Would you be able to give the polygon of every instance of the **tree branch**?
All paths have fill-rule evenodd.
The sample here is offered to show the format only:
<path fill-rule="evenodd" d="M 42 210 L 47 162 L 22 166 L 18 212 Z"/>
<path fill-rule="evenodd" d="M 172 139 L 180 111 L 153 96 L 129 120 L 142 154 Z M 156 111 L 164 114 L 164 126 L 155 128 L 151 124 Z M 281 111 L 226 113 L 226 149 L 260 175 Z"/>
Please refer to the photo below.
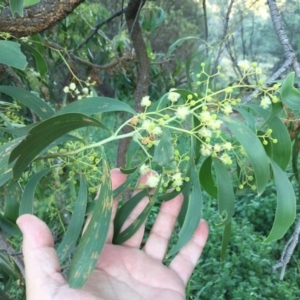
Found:
<path fill-rule="evenodd" d="M 283 65 L 266 81 L 266 85 L 270 84 L 274 81 L 291 66 L 292 66 L 298 78 L 300 75 L 300 66 L 297 60 L 296 55 L 289 41 L 289 39 L 284 29 L 278 9 L 276 2 L 273 0 L 268 0 L 268 4 L 274 28 L 280 43 L 282 46 L 286 59 Z M 247 97 L 243 103 L 247 103 L 251 101 L 254 95 L 258 94 L 260 90 L 256 90 Z"/>
<path fill-rule="evenodd" d="M 137 60 L 137 83 L 134 95 L 134 107 L 137 112 L 141 112 L 141 105 L 140 105 L 142 97 L 146 95 L 148 91 L 149 83 L 149 70 L 150 66 L 145 43 L 143 37 L 140 25 L 138 20 L 140 11 L 146 0 L 130 0 L 125 14 L 126 21 L 130 37 L 136 54 Z M 126 162 L 126 156 L 127 150 L 131 139 L 124 139 L 119 142 L 118 148 L 117 159 L 117 166 L 125 166 Z M 124 127 L 125 132 L 132 130 L 131 127 Z"/>
<path fill-rule="evenodd" d="M 55 25 L 62 20 L 69 14 L 73 12 L 75 8 L 81 4 L 85 0 L 42 0 L 37 4 L 24 9 L 24 17 L 16 16 L 12 16 L 10 9 L 6 8 L 1 12 L 0 17 L 0 32 L 6 32 L 10 34 L 15 37 L 20 37 L 29 36 L 43 31 Z"/>

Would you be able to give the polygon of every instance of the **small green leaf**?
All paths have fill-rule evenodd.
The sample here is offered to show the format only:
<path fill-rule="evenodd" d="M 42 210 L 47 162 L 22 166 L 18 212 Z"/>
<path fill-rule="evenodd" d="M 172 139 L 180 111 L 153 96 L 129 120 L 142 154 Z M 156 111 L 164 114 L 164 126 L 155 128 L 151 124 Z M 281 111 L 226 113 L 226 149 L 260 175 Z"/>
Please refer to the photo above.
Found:
<path fill-rule="evenodd" d="M 202 40 L 197 36 L 186 36 L 188 37 L 181 38 L 179 39 L 170 46 L 167 53 L 165 57 L 166 59 L 170 57 L 174 51 L 178 48 L 187 40 Z"/>
<path fill-rule="evenodd" d="M 116 238 L 120 232 L 123 225 L 127 219 L 130 214 L 136 206 L 143 198 L 149 194 L 149 191 L 146 189 L 142 191 L 135 195 L 123 204 L 118 210 L 115 217 L 114 222 L 114 236 L 113 243 L 116 243 Z"/>
<path fill-rule="evenodd" d="M 296 73 L 292 72 L 284 80 L 280 89 L 281 98 L 284 104 L 288 106 L 290 108 L 296 110 L 300 110 L 300 93 L 294 86 L 294 78 L 295 74 Z"/>
<path fill-rule="evenodd" d="M 158 193 L 158 191 L 160 187 L 162 179 L 162 175 L 158 184 L 158 185 L 154 194 L 155 195 L 148 195 L 149 199 L 149 202 L 139 216 L 134 220 L 132 224 L 127 227 L 124 231 L 120 232 L 116 235 L 115 235 L 113 240 L 114 244 L 122 244 L 133 236 L 142 225 L 143 225 L 151 211 L 151 210 L 157 199 Z M 119 216 L 120 221 L 119 219 L 117 226 L 118 226 L 118 230 L 120 230 L 122 225 L 125 221 L 125 216 L 129 214 L 134 208 L 141 199 L 137 198 L 131 203 L 131 204 L 127 206 Z M 138 193 L 141 194 L 139 197 L 143 196 L 141 195 L 142 192 Z M 145 191 L 149 193 L 147 190 Z"/>
<path fill-rule="evenodd" d="M 66 232 L 62 241 L 57 249 L 58 257 L 61 264 L 70 254 L 73 250 L 80 235 L 81 230 L 84 223 L 85 218 L 85 214 L 87 202 L 87 186 L 85 178 L 82 176 L 80 176 L 80 187 L 76 201 L 74 211 L 69 224 Z"/>
<path fill-rule="evenodd" d="M 0 226 L 1 230 L 5 232 L 8 237 L 12 236 L 21 235 L 21 232 L 18 226 L 14 223 L 10 221 L 6 218 L 0 213 Z"/>
<path fill-rule="evenodd" d="M 172 247 L 167 256 L 171 256 L 180 250 L 192 237 L 199 224 L 202 214 L 202 207 L 203 203 L 201 187 L 198 178 L 195 166 L 193 164 L 191 174 L 191 178 L 193 186 L 190 195 L 183 225 L 179 233 L 179 238 L 176 244 Z"/>
<path fill-rule="evenodd" d="M 157 162 L 159 165 L 163 166 L 167 166 L 173 160 L 174 156 L 174 148 L 172 144 L 172 142 L 171 135 L 168 129 L 164 128 L 163 131 L 161 138 L 158 144 L 155 148 L 153 159 L 153 161 Z"/>
<path fill-rule="evenodd" d="M 24 70 L 27 64 L 26 58 L 24 54 L 21 52 L 20 48 L 21 44 L 11 41 L 5 41 L 1 40 L 0 43 L 0 63 L 3 64 L 10 66 L 17 69 Z"/>
<path fill-rule="evenodd" d="M 256 121 L 255 119 L 249 112 L 242 108 L 236 108 L 235 106 L 234 110 L 238 112 L 242 115 L 246 122 L 249 128 L 255 133 L 256 133 Z"/>
<path fill-rule="evenodd" d="M 130 106 L 123 102 L 115 99 L 104 97 L 89 97 L 78 101 L 76 101 L 66 106 L 57 112 L 56 114 L 59 115 L 67 113 L 79 113 L 87 115 L 91 115 L 93 114 L 106 112 L 123 111 L 128 112 L 136 116 L 136 113 Z"/>
<path fill-rule="evenodd" d="M 14 179 L 20 178 L 21 174 L 30 162 L 42 151 L 49 145 L 57 139 L 69 132 L 82 127 L 90 126 L 94 126 L 101 127 L 107 129 L 102 123 L 92 118 L 85 115 L 74 113 L 70 113 L 68 114 L 55 116 L 48 119 L 38 124 L 30 130 L 28 134 L 24 140 L 10 153 L 9 163 L 17 159 L 13 168 Z"/>
<path fill-rule="evenodd" d="M 5 204 L 4 217 L 8 219 L 10 221 L 15 223 L 19 215 L 18 213 L 19 211 L 19 207 L 21 200 L 22 194 L 23 192 L 20 186 L 19 182 L 11 181 L 6 187 Z"/>
<path fill-rule="evenodd" d="M 129 169 L 120 168 L 120 171 L 124 174 L 128 175 L 134 173 L 137 169 L 137 167 Z"/>
<path fill-rule="evenodd" d="M 234 202 L 235 198 L 232 184 L 231 177 L 223 163 L 217 158 L 213 158 L 213 162 L 216 173 L 217 184 L 218 188 L 218 205 L 219 215 L 221 219 L 221 223 L 217 226 L 225 225 L 229 223 L 233 215 L 234 211 Z"/>
<path fill-rule="evenodd" d="M 222 241 L 221 252 L 221 260 L 224 261 L 225 259 L 226 251 L 229 244 L 230 239 L 231 235 L 231 221 L 225 225 L 223 231 Z"/>
<path fill-rule="evenodd" d="M 218 116 L 230 130 L 244 148 L 250 161 L 255 175 L 257 191 L 259 195 L 263 192 L 269 180 L 270 174 L 269 166 L 268 157 L 260 141 L 253 131 L 248 127 L 237 119 L 231 118 L 227 116 Z M 255 151 L 252 150 L 255 149 Z"/>
<path fill-rule="evenodd" d="M 53 169 L 50 168 L 43 170 L 33 176 L 28 182 L 24 190 L 21 201 L 19 211 L 19 215 L 28 214 L 33 214 L 33 205 L 35 189 L 36 189 L 37 185 L 43 176 L 44 176 L 52 170 Z"/>
<path fill-rule="evenodd" d="M 293 187 L 286 174 L 273 160 L 270 160 L 273 172 L 276 187 L 277 195 L 277 204 L 275 217 L 273 225 L 271 230 L 268 236 L 263 243 L 269 243 L 282 238 L 286 233 L 290 226 L 293 224 L 296 217 L 296 199 Z"/>
<path fill-rule="evenodd" d="M 11 12 L 13 17 L 14 17 L 15 13 L 18 13 L 22 18 L 23 16 L 23 12 L 24 0 L 9 0 Z"/>
<path fill-rule="evenodd" d="M 42 0 L 24 0 L 24 7 L 26 7 L 34 5 L 40 2 Z"/>
<path fill-rule="evenodd" d="M 11 86 L 0 86 L 0 93 L 3 93 L 19 101 L 32 110 L 42 119 L 46 119 L 53 116 L 54 114 L 54 110 L 44 101 L 30 92 L 26 90 L 19 88 Z"/>
<path fill-rule="evenodd" d="M 112 195 L 113 197 L 110 175 L 107 163 L 103 158 L 103 168 L 102 183 L 99 197 L 96 201 L 95 209 L 94 209 L 92 217 L 88 226 L 80 241 L 78 246 L 74 254 L 68 273 L 68 283 L 71 288 L 81 288 L 89 278 L 97 263 L 101 252 L 104 246 L 107 236 L 110 224 L 113 201 Z"/>
<path fill-rule="evenodd" d="M 48 67 L 46 62 L 42 55 L 33 47 L 32 47 L 27 44 L 26 43 L 26 48 L 28 48 L 30 52 L 33 56 L 35 60 L 36 66 L 42 78 L 43 77 L 44 77 L 48 71 Z"/>
<path fill-rule="evenodd" d="M 277 143 L 273 143 L 270 139 L 269 141 L 268 150 L 267 154 L 284 170 L 286 169 L 290 161 L 292 149 L 292 146 L 289 133 L 285 125 L 280 118 L 276 116 L 270 117 L 270 111 L 264 109 L 255 105 L 248 104 L 247 106 L 254 111 L 264 118 L 265 122 L 263 123 L 270 129 L 272 129 L 271 137 L 277 140 Z"/>
<path fill-rule="evenodd" d="M 218 199 L 218 188 L 216 185 L 212 175 L 212 160 L 211 156 L 210 156 L 205 159 L 200 168 L 199 175 L 199 179 L 200 183 L 203 188 L 212 198 L 217 199 Z"/>

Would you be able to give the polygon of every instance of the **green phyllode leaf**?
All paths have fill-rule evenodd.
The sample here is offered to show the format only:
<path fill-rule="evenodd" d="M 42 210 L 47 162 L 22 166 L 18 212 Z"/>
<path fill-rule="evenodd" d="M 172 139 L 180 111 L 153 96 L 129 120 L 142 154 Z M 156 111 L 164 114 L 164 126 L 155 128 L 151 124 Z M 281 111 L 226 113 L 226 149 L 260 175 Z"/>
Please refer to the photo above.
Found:
<path fill-rule="evenodd" d="M 295 74 L 296 73 L 292 72 L 285 78 L 280 89 L 280 91 L 282 102 L 290 108 L 294 110 L 300 110 L 300 91 L 297 90 L 294 86 L 294 80 Z"/>
<path fill-rule="evenodd" d="M 33 214 L 33 210 L 34 194 L 37 186 L 39 182 L 42 178 L 44 176 L 52 170 L 53 169 L 49 168 L 39 172 L 30 178 L 24 190 L 21 201 L 19 211 L 19 215 L 28 214 Z"/>
<path fill-rule="evenodd" d="M 3 93 L 17 100 L 32 110 L 42 119 L 46 119 L 51 117 L 54 115 L 54 111 L 51 106 L 50 106 L 44 101 L 32 93 L 26 90 L 19 88 L 11 86 L 0 86 L 0 93 Z"/>
<path fill-rule="evenodd" d="M 153 159 L 153 161 L 157 162 L 159 165 L 164 166 L 168 166 L 173 159 L 174 157 L 174 148 L 172 144 L 171 134 L 170 133 L 168 129 L 164 128 L 163 131 L 161 138 L 158 144 L 155 148 Z"/>
<path fill-rule="evenodd" d="M 250 161 L 255 175 L 257 191 L 259 195 L 263 192 L 269 180 L 270 174 L 269 166 L 268 157 L 260 141 L 256 135 L 251 129 L 241 122 L 239 120 L 231 118 L 227 116 L 221 116 L 219 117 L 230 130 L 244 148 Z M 252 150 L 255 149 L 255 151 Z"/>
<path fill-rule="evenodd" d="M 27 64 L 27 63 L 25 55 L 21 52 L 20 48 L 21 44 L 11 41 L 5 41 L 1 40 L 0 43 L 0 64 L 4 64 L 17 69 L 24 70 Z"/>
<path fill-rule="evenodd" d="M 223 261 L 225 260 L 226 252 L 228 246 L 230 241 L 231 233 L 231 221 L 224 226 L 222 239 L 221 250 L 221 260 Z"/>
<path fill-rule="evenodd" d="M 272 135 L 271 133 L 272 138 L 277 140 L 279 142 L 274 143 L 270 140 L 268 145 L 269 147 L 268 155 L 284 170 L 286 169 L 290 161 L 292 149 L 292 146 L 290 136 L 286 127 L 279 117 L 274 116 L 270 119 L 271 112 L 255 105 L 248 104 L 247 107 L 253 110 L 257 113 L 262 117 L 263 117 L 265 121 L 263 125 L 267 125 L 272 131 Z"/>
<path fill-rule="evenodd" d="M 296 217 L 296 199 L 293 187 L 287 176 L 287 174 L 279 167 L 277 163 L 270 159 L 270 161 L 272 168 L 276 187 L 277 195 L 277 204 L 275 217 L 273 225 L 271 230 L 268 236 L 264 241 L 264 243 L 269 243 L 282 238 L 286 233 L 290 226 L 293 224 Z"/>
<path fill-rule="evenodd" d="M 10 7 L 12 15 L 13 16 L 14 16 L 16 12 L 17 13 L 22 17 L 23 17 L 23 12 L 24 0 L 9 0 Z"/>
<path fill-rule="evenodd" d="M 30 130 L 28 134 L 24 140 L 12 151 L 9 158 L 9 162 L 16 160 L 15 164 L 13 168 L 13 175 L 15 179 L 19 178 L 24 170 L 31 161 L 42 151 L 50 144 L 65 134 L 69 132 L 82 127 L 91 126 L 95 126 L 107 129 L 103 124 L 95 119 L 82 114 L 74 113 L 70 113 L 68 114 L 60 115 L 52 117 L 38 124 Z"/>
<path fill-rule="evenodd" d="M 80 187 L 76 201 L 74 211 L 69 224 L 66 232 L 63 239 L 57 249 L 58 257 L 61 264 L 70 254 L 73 250 L 80 235 L 81 230 L 84 223 L 87 203 L 87 186 L 86 179 L 82 176 L 80 176 Z"/>
<path fill-rule="evenodd" d="M 216 173 L 217 182 L 218 190 L 218 205 L 219 215 L 221 219 L 221 223 L 217 226 L 225 225 L 229 223 L 233 215 L 234 211 L 234 200 L 235 200 L 231 177 L 226 168 L 224 164 L 217 158 L 213 158 L 213 162 Z"/>
<path fill-rule="evenodd" d="M 203 188 L 212 198 L 217 199 L 218 199 L 218 188 L 213 178 L 212 173 L 212 160 L 211 156 L 210 156 L 205 159 L 200 168 L 199 175 L 199 180 Z"/>
<path fill-rule="evenodd" d="M 115 99 L 104 97 L 89 97 L 78 101 L 76 101 L 66 106 L 60 110 L 56 114 L 58 115 L 68 113 L 81 113 L 86 115 L 90 115 L 98 113 L 118 111 L 124 111 L 136 115 L 136 113 L 130 106 L 123 102 Z"/>
<path fill-rule="evenodd" d="M 149 195 L 149 202 L 139 216 L 135 219 L 131 225 L 130 225 L 123 231 L 114 236 L 114 241 L 113 239 L 114 244 L 122 244 L 133 236 L 142 225 L 143 225 L 151 211 L 151 210 L 157 199 L 158 193 L 161 183 L 162 177 L 161 177 L 155 192 L 153 196 Z M 130 213 L 143 197 L 144 193 L 142 191 L 131 199 L 129 204 L 125 203 L 126 205 L 119 214 L 117 222 L 116 221 L 117 230 L 120 230 L 125 221 L 125 217 L 129 215 Z M 147 195 L 148 193 L 147 189 L 146 191 Z"/>
<path fill-rule="evenodd" d="M 99 196 L 96 202 L 92 217 L 88 226 L 80 241 L 78 246 L 74 254 L 68 273 L 68 283 L 71 288 L 81 288 L 89 278 L 97 263 L 101 252 L 104 246 L 107 236 L 110 224 L 113 201 L 113 195 L 109 170 L 107 162 L 103 159 L 103 168 L 102 183 Z"/>
<path fill-rule="evenodd" d="M 19 182 L 13 181 L 11 181 L 6 187 L 5 199 L 5 203 L 4 216 L 6 218 L 10 221 L 15 223 L 17 218 L 19 217 L 19 208 L 23 191 L 22 190 L 20 185 Z"/>
<path fill-rule="evenodd" d="M 191 172 L 192 190 L 188 200 L 188 204 L 183 224 L 181 229 L 179 233 L 179 238 L 176 244 L 172 247 L 167 256 L 171 256 L 180 250 L 192 237 L 201 219 L 202 213 L 202 205 L 203 203 L 201 187 L 198 178 L 195 165 L 191 165 Z"/>

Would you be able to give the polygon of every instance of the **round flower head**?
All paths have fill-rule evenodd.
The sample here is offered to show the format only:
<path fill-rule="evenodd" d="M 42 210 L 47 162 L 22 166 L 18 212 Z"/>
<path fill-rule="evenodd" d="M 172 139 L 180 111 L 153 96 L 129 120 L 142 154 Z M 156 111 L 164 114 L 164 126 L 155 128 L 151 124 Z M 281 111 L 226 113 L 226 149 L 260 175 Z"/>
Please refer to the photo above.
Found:
<path fill-rule="evenodd" d="M 178 172 L 173 175 L 172 176 L 172 180 L 174 181 L 174 185 L 177 186 L 181 186 L 183 183 L 182 174 L 179 172 Z"/>
<path fill-rule="evenodd" d="M 188 116 L 190 112 L 188 108 L 185 106 L 181 106 L 177 108 L 176 115 L 177 118 L 183 120 Z"/>
<path fill-rule="evenodd" d="M 226 104 L 223 108 L 222 111 L 227 115 L 228 115 L 233 112 L 232 108 L 230 104 Z"/>
<path fill-rule="evenodd" d="M 156 173 L 153 172 L 149 174 L 147 179 L 146 186 L 147 184 L 150 188 L 154 188 L 157 187 L 160 178 L 159 177 Z"/>
<path fill-rule="evenodd" d="M 146 119 L 142 124 L 142 128 L 146 130 L 149 134 L 157 135 L 161 135 L 162 134 L 162 130 L 161 127 L 157 126 L 154 122 L 148 119 Z"/>
<path fill-rule="evenodd" d="M 238 62 L 238 64 L 242 70 L 246 70 L 250 68 L 251 65 L 250 64 L 248 60 L 242 60 Z"/>
<path fill-rule="evenodd" d="M 143 175 L 147 173 L 151 170 L 149 166 L 147 164 L 143 164 L 140 168 L 140 174 Z"/>
<path fill-rule="evenodd" d="M 264 108 L 265 109 L 266 109 L 271 105 L 271 101 L 269 97 L 266 96 L 262 98 L 261 101 L 260 106 Z"/>
<path fill-rule="evenodd" d="M 144 106 L 149 107 L 151 104 L 150 97 L 148 96 L 144 96 L 141 101 L 141 106 Z"/>
<path fill-rule="evenodd" d="M 63 90 L 65 92 L 63 93 L 68 93 L 69 91 L 69 87 L 67 86 L 65 86 Z"/>
<path fill-rule="evenodd" d="M 211 130 L 207 129 L 206 127 L 202 127 L 199 131 L 198 133 L 200 133 L 198 134 L 204 137 L 211 137 L 212 135 L 212 134 Z"/>
<path fill-rule="evenodd" d="M 204 144 L 203 146 L 202 144 L 201 150 L 201 154 L 204 156 L 208 156 L 212 154 L 212 146 L 208 144 Z"/>
<path fill-rule="evenodd" d="M 72 84 L 71 82 L 69 86 L 70 90 L 75 90 L 76 88 L 75 82 L 74 84 L 72 81 Z"/>
<path fill-rule="evenodd" d="M 180 94 L 179 94 L 175 92 L 172 91 L 175 89 L 170 89 L 170 91 L 168 95 L 168 98 L 172 103 L 177 102 L 180 97 Z"/>

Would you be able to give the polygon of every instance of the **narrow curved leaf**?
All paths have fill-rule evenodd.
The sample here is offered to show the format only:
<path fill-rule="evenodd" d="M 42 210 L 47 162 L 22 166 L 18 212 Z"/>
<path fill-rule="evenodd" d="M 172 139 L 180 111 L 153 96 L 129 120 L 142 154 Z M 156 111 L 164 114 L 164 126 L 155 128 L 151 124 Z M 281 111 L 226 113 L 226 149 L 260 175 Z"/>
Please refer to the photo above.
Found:
<path fill-rule="evenodd" d="M 268 155 L 284 170 L 286 169 L 290 161 L 292 149 L 292 146 L 290 136 L 286 127 L 279 117 L 274 116 L 270 119 L 270 113 L 269 111 L 255 105 L 248 104 L 247 106 L 253 110 L 265 119 L 264 124 L 268 126 L 268 128 L 272 129 L 272 135 L 271 133 L 272 138 L 277 140 L 278 142 L 274 143 L 269 139 L 269 148 Z"/>
<path fill-rule="evenodd" d="M 13 18 L 16 12 L 17 13 L 22 17 L 23 17 L 23 12 L 24 0 L 9 0 L 10 7 Z"/>
<path fill-rule="evenodd" d="M 51 117 L 54 115 L 54 111 L 51 106 L 50 106 L 44 101 L 32 93 L 26 90 L 19 88 L 11 86 L 0 86 L 0 93 L 3 93 L 17 100 L 32 110 L 42 119 L 46 119 Z"/>
<path fill-rule="evenodd" d="M 1 230 L 5 232 L 7 236 L 11 237 L 9 236 L 21 235 L 21 232 L 18 226 L 14 223 L 10 221 L 6 218 L 0 213 L 0 226 Z"/>
<path fill-rule="evenodd" d="M 244 148 L 247 154 L 252 166 L 255 175 L 257 191 L 259 195 L 263 192 L 269 180 L 270 174 L 269 166 L 268 157 L 260 141 L 253 131 L 244 124 L 238 120 L 227 116 L 221 116 L 219 117 L 230 130 Z"/>
<path fill-rule="evenodd" d="M 114 222 L 114 236 L 113 243 L 116 243 L 116 238 L 120 232 L 123 225 L 127 219 L 130 214 L 136 206 L 143 198 L 149 194 L 149 191 L 146 189 L 135 195 L 123 204 L 118 210 L 115 217 Z"/>
<path fill-rule="evenodd" d="M 0 43 L 0 63 L 3 64 L 10 66 L 17 69 L 24 70 L 27 64 L 26 58 L 24 54 L 21 52 L 20 48 L 21 44 L 11 41 L 5 41 L 1 40 Z"/>
<path fill-rule="evenodd" d="M 130 106 L 123 102 L 112 98 L 102 97 L 89 97 L 81 100 L 76 101 L 64 107 L 55 114 L 59 115 L 69 113 L 80 113 L 84 114 L 89 115 L 106 112 L 123 111 L 136 115 L 136 113 Z"/>
<path fill-rule="evenodd" d="M 174 157 L 174 148 L 172 142 L 171 135 L 168 129 L 164 128 L 163 131 L 161 138 L 158 144 L 155 148 L 153 159 L 153 161 L 155 161 L 160 165 L 164 167 L 170 164 Z"/>
<path fill-rule="evenodd" d="M 216 185 L 212 175 L 212 160 L 211 156 L 210 156 L 205 159 L 200 168 L 199 175 L 199 179 L 200 183 L 203 188 L 212 198 L 217 199 L 218 199 L 218 188 Z"/>
<path fill-rule="evenodd" d="M 44 176 L 52 170 L 53 169 L 49 168 L 44 170 L 43 170 L 33 176 L 28 182 L 24 190 L 21 201 L 19 211 L 19 215 L 28 214 L 33 214 L 33 208 L 34 196 L 37 185 L 42 178 Z"/>
<path fill-rule="evenodd" d="M 202 213 L 202 207 L 203 203 L 201 187 L 198 178 L 195 166 L 192 166 L 191 174 L 191 178 L 193 186 L 190 195 L 183 225 L 179 233 L 179 238 L 176 244 L 172 247 L 167 256 L 171 256 L 177 252 L 190 240 L 198 226 L 201 219 Z"/>
<path fill-rule="evenodd" d="M 66 114 L 52 117 L 38 124 L 30 130 L 28 134 L 24 140 L 12 151 L 8 161 L 11 162 L 17 159 L 13 168 L 13 175 L 15 179 L 19 178 L 24 170 L 31 161 L 42 151 L 49 145 L 57 139 L 69 132 L 82 127 L 90 126 L 94 126 L 101 127 L 107 129 L 102 123 L 92 118 L 85 115 L 74 113 L 69 113 L 71 114 Z"/>
<path fill-rule="evenodd" d="M 80 241 L 78 246 L 74 254 L 68 273 L 68 282 L 71 288 L 81 288 L 89 278 L 97 263 L 106 240 L 109 228 L 112 210 L 113 200 L 113 196 L 110 175 L 107 163 L 103 158 L 103 168 L 102 183 L 99 196 L 96 202 L 92 217 L 88 226 Z"/>
<path fill-rule="evenodd" d="M 235 198 L 232 184 L 231 177 L 223 163 L 217 158 L 213 158 L 213 162 L 216 173 L 217 184 L 218 188 L 218 205 L 219 215 L 221 219 L 219 226 L 228 224 L 233 216 L 234 210 L 234 202 Z"/>
<path fill-rule="evenodd" d="M 271 230 L 268 236 L 264 241 L 264 243 L 268 243 L 280 239 L 284 236 L 291 225 L 293 224 L 296 217 L 296 199 L 294 191 L 292 185 L 287 176 L 285 172 L 272 160 L 270 160 L 273 172 L 276 187 L 277 195 L 277 204 L 275 217 L 273 225 Z"/>
<path fill-rule="evenodd" d="M 114 237 L 114 244 L 122 244 L 133 236 L 142 225 L 143 225 L 151 211 L 151 210 L 157 199 L 158 192 L 161 183 L 162 177 L 161 177 L 156 190 L 153 196 L 149 195 L 149 202 L 139 216 L 134 220 L 132 224 L 127 227 L 124 231 L 120 232 L 115 236 Z M 130 206 L 126 207 L 126 210 L 123 211 L 123 215 L 120 219 L 118 226 L 120 226 L 122 221 L 124 224 L 125 220 L 124 217 L 128 214 L 130 210 L 134 209 L 134 204 L 138 204 L 136 203 L 140 201 L 136 199 L 134 202 L 132 202 Z"/>
<path fill-rule="evenodd" d="M 222 239 L 221 252 L 221 260 L 224 261 L 225 259 L 227 247 L 228 247 L 231 235 L 231 221 L 225 225 L 223 231 Z"/>
<path fill-rule="evenodd" d="M 284 104 L 286 105 L 290 108 L 296 110 L 300 110 L 300 91 L 297 90 L 294 86 L 294 80 L 295 74 L 296 73 L 292 72 L 285 78 L 280 89 L 281 98 Z"/>
<path fill-rule="evenodd" d="M 58 257 L 61 264 L 69 255 L 72 252 L 80 234 L 85 218 L 85 214 L 87 202 L 87 186 L 85 178 L 82 176 L 80 176 L 80 187 L 76 201 L 74 211 L 69 224 L 66 232 L 62 241 L 57 249 Z"/>
<path fill-rule="evenodd" d="M 235 106 L 234 110 L 238 112 L 242 115 L 246 122 L 249 128 L 255 133 L 256 133 L 256 121 L 255 119 L 249 112 L 242 108 L 236 108 Z"/>
<path fill-rule="evenodd" d="M 193 40 L 191 39 L 198 40 L 202 40 L 197 36 L 186 36 L 188 37 L 184 37 L 179 39 L 170 46 L 166 55 L 165 58 L 169 58 L 175 50 L 181 46 L 186 40 Z"/>
<path fill-rule="evenodd" d="M 32 47 L 27 44 L 26 45 L 30 52 L 33 56 L 35 60 L 36 66 L 42 78 L 43 77 L 44 77 L 48 71 L 48 67 L 46 62 L 42 55 L 33 47 Z"/>
<path fill-rule="evenodd" d="M 22 195 L 23 192 L 20 186 L 19 182 L 11 181 L 6 187 L 5 203 L 4 216 L 6 218 L 10 221 L 15 223 L 19 215 L 18 213 Z"/>

